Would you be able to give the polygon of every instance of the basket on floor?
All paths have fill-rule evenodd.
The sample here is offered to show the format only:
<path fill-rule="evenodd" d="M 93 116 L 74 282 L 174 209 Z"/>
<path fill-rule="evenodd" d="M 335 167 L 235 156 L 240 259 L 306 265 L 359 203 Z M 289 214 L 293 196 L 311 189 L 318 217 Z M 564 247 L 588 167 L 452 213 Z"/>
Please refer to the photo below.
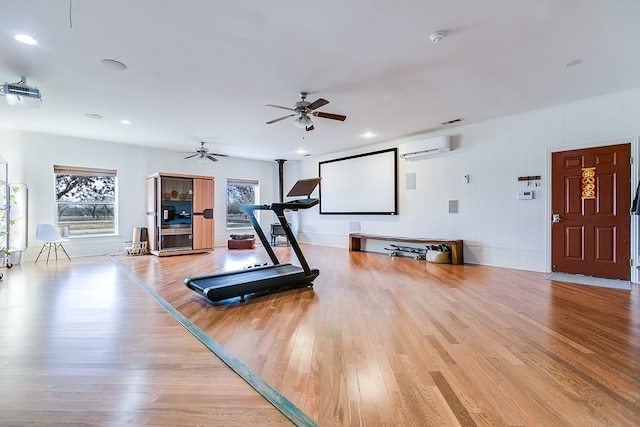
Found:
<path fill-rule="evenodd" d="M 147 242 L 134 242 L 130 241 L 128 242 L 124 242 L 124 251 L 125 255 L 129 256 L 144 255 L 148 253 Z"/>

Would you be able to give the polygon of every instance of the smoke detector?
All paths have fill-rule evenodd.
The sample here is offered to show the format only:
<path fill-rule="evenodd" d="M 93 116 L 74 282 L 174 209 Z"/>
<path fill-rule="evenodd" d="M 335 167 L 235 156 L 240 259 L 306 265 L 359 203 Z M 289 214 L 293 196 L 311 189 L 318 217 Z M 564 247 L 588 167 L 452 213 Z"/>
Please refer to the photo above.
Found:
<path fill-rule="evenodd" d="M 444 31 L 436 31 L 430 35 L 430 40 L 435 44 L 442 40 L 445 36 L 446 35 Z"/>

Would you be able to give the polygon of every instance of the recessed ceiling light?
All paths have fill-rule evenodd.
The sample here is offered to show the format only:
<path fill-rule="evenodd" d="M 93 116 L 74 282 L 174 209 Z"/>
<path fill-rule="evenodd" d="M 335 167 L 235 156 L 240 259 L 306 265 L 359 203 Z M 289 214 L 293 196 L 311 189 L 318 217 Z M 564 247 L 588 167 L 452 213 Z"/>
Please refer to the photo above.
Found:
<path fill-rule="evenodd" d="M 121 120 L 120 123 L 128 125 L 132 124 L 131 123 L 129 120 L 123 119 L 125 120 Z"/>
<path fill-rule="evenodd" d="M 376 136 L 376 134 L 374 132 L 368 131 L 364 133 L 361 136 L 365 138 L 372 138 Z"/>
<path fill-rule="evenodd" d="M 39 43 L 34 38 L 28 35 L 24 34 L 14 34 L 14 39 L 24 44 L 31 45 L 36 45 Z"/>
<path fill-rule="evenodd" d="M 576 59 L 578 60 L 574 60 L 567 63 L 566 66 L 569 67 L 581 64 L 582 62 L 582 60 Z"/>
<path fill-rule="evenodd" d="M 104 117 L 98 114 L 92 113 L 88 113 L 85 115 L 89 118 L 94 119 L 101 119 Z"/>
<path fill-rule="evenodd" d="M 123 71 L 127 69 L 127 67 L 124 63 L 111 59 L 104 59 L 100 62 L 104 65 L 103 66 L 111 70 L 118 71 Z"/>

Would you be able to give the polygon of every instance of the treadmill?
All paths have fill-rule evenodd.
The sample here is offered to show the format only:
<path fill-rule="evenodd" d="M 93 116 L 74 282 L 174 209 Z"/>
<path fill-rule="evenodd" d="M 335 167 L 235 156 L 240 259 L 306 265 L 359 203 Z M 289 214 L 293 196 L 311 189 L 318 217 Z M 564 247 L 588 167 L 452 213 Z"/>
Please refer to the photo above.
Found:
<path fill-rule="evenodd" d="M 322 178 L 313 178 L 298 180 L 286 197 L 307 197 L 301 199 L 267 205 L 242 205 L 241 210 L 247 214 L 255 230 L 274 265 L 257 266 L 242 270 L 185 278 L 184 283 L 186 287 L 204 296 L 209 300 L 213 302 L 239 296 L 242 302 L 248 294 L 275 292 L 288 289 L 308 286 L 313 288 L 313 281 L 319 274 L 319 270 L 310 268 L 284 214 L 285 210 L 298 210 L 311 208 L 319 203 L 319 199 L 309 197 Z M 280 263 L 269 242 L 255 216 L 255 211 L 270 210 L 275 213 L 299 261 L 301 266 L 296 266 L 289 263 Z"/>

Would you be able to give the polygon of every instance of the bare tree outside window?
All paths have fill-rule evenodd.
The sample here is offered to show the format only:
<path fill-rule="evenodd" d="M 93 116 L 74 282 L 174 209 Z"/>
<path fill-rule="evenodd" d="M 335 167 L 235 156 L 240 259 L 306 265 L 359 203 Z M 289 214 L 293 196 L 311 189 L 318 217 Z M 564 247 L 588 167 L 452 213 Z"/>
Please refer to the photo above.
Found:
<path fill-rule="evenodd" d="M 227 179 L 227 213 L 226 220 L 228 229 L 252 228 L 252 225 L 246 214 L 240 210 L 240 206 L 244 204 L 254 204 L 258 203 L 258 181 Z"/>
<path fill-rule="evenodd" d="M 55 174 L 55 197 L 57 209 L 57 224 L 59 228 L 67 228 L 69 235 L 104 234 L 112 234 L 116 232 L 116 171 L 74 168 L 56 166 L 54 170 Z"/>

